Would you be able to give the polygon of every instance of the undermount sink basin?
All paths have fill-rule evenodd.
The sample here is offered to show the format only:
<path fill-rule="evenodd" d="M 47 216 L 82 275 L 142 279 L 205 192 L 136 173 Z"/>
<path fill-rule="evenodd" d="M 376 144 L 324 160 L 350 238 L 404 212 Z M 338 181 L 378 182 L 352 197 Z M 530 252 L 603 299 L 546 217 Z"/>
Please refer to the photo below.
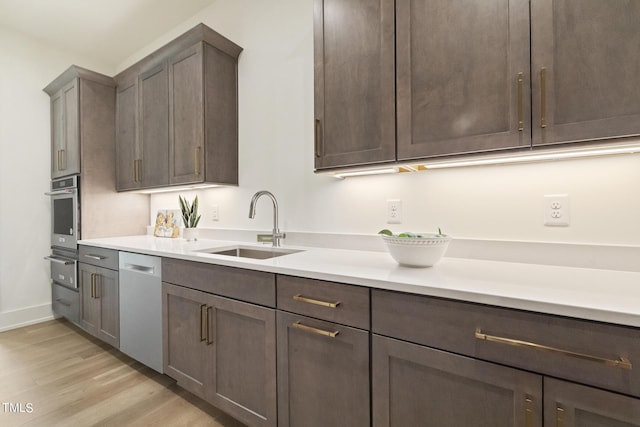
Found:
<path fill-rule="evenodd" d="M 262 248 L 247 246 L 235 246 L 237 247 L 199 250 L 198 252 L 219 255 L 256 259 L 269 259 L 294 253 L 301 252 L 301 250 L 288 249 L 269 247 Z"/>

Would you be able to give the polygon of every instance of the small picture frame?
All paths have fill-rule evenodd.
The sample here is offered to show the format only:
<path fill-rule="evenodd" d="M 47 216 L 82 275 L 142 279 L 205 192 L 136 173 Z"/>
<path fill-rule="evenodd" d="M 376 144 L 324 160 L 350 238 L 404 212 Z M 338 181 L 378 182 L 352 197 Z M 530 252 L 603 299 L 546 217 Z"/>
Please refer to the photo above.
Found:
<path fill-rule="evenodd" d="M 179 237 L 179 226 L 181 219 L 180 210 L 164 209 L 160 209 L 157 213 L 153 236 L 158 237 L 175 238 Z"/>

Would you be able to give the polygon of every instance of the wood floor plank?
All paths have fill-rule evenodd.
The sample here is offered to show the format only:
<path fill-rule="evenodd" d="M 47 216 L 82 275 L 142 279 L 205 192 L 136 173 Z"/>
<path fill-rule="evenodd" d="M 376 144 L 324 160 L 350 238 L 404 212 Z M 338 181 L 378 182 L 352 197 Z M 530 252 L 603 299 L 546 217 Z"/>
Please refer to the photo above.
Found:
<path fill-rule="evenodd" d="M 92 337 L 74 325 L 64 320 L 54 320 L 0 333 L 0 427 L 59 426 L 189 426 L 242 427 L 241 423 L 177 386 L 174 380 L 143 365 L 104 343 Z"/>

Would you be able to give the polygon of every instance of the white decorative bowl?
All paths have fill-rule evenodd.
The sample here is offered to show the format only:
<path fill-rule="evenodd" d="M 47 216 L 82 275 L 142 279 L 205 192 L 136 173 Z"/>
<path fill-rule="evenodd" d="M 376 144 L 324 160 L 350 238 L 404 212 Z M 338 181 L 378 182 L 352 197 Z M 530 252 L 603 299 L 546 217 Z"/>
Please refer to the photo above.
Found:
<path fill-rule="evenodd" d="M 430 267 L 437 263 L 446 251 L 452 237 L 447 236 L 421 237 L 401 237 L 382 235 L 384 241 L 391 256 L 401 265 L 411 267 Z"/>

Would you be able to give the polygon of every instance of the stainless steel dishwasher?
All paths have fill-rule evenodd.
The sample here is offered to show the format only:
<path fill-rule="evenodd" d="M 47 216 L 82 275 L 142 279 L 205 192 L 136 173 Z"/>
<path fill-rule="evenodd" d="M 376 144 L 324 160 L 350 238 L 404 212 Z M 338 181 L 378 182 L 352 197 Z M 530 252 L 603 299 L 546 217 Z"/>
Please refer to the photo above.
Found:
<path fill-rule="evenodd" d="M 119 252 L 119 263 L 120 343 L 120 350 L 135 359 L 157 371 L 163 374 L 162 321 L 162 295 L 161 272 L 161 258 L 157 257 L 125 252 Z"/>

